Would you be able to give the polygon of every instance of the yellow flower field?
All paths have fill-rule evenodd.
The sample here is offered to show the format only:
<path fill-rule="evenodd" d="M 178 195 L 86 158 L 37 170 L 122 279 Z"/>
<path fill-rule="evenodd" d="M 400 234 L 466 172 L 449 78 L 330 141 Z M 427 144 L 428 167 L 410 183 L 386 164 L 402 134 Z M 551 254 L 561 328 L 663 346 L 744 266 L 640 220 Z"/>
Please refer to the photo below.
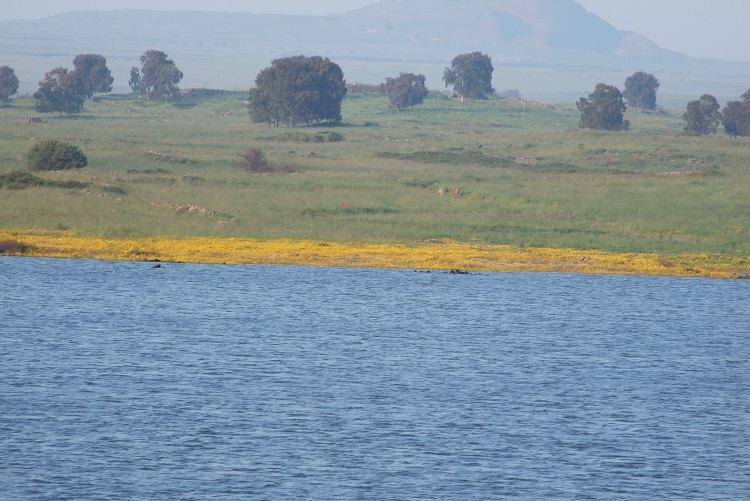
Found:
<path fill-rule="evenodd" d="M 18 242 L 23 248 L 22 254 L 28 256 L 143 261 L 243 264 L 293 264 L 297 265 L 400 268 L 477 271 L 535 271 L 577 273 L 635 274 L 714 277 L 719 278 L 746 277 L 750 272 L 749 259 L 705 254 L 689 254 L 665 256 L 654 254 L 621 254 L 607 252 L 544 248 L 521 248 L 512 246 L 471 244 L 446 241 L 413 245 L 339 243 L 305 240 L 268 240 L 228 238 L 165 238 L 113 239 L 89 237 L 63 231 L 0 231 L 0 242 Z"/>

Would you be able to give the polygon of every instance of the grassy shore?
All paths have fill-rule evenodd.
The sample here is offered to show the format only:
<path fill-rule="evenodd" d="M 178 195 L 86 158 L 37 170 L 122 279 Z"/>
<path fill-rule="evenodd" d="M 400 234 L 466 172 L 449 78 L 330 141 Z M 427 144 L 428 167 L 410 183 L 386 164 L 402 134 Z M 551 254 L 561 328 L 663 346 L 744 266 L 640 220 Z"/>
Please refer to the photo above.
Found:
<path fill-rule="evenodd" d="M 322 266 L 378 267 L 460 271 L 522 271 L 584 273 L 637 274 L 726 278 L 747 278 L 750 268 L 747 259 L 713 255 L 687 254 L 666 257 L 655 254 L 635 254 L 543 248 L 521 248 L 504 245 L 471 244 L 447 241 L 418 244 L 386 244 L 340 243 L 290 239 L 270 240 L 206 237 L 196 238 L 163 238 L 113 239 L 80 236 L 69 232 L 14 232 L 0 231 L 0 250 L 5 249 L 7 254 L 47 257 L 176 262 L 239 264 L 288 264 Z"/>
<path fill-rule="evenodd" d="M 268 262 L 451 269 L 544 270 L 718 276 L 742 275 L 750 272 L 750 141 L 723 136 L 700 138 L 681 136 L 681 109 L 652 114 L 628 113 L 631 132 L 580 131 L 575 107 L 495 99 L 465 104 L 433 92 L 422 106 L 406 112 L 392 112 L 380 94 L 349 94 L 343 104 L 344 123 L 336 127 L 277 129 L 249 122 L 243 91 L 213 95 L 191 95 L 172 103 L 150 103 L 133 96 L 102 96 L 86 103 L 84 113 L 69 117 L 46 116 L 47 123 L 29 123 L 34 101 L 24 97 L 0 109 L 0 229 L 4 239 L 17 240 L 36 255 L 217 262 Z M 24 155 L 37 139 L 66 139 L 84 149 L 90 165 L 82 170 L 38 174 L 43 183 L 14 185 L 14 172 L 25 170 Z M 250 147 L 262 149 L 278 172 L 260 175 L 238 169 L 238 155 Z M 439 188 L 460 187 L 460 197 L 438 196 Z"/>

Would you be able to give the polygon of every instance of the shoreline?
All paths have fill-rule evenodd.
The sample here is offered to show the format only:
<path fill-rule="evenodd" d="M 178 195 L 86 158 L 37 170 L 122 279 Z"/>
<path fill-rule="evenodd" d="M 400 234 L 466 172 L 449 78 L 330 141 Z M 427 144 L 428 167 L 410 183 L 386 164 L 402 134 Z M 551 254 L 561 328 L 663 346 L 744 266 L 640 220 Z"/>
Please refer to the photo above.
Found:
<path fill-rule="evenodd" d="M 590 250 L 521 247 L 444 241 L 416 244 L 391 244 L 347 243 L 284 239 L 277 240 L 221 237 L 175 237 L 119 238 L 88 237 L 69 231 L 18 231 L 0 230 L 0 245 L 4 244 L 7 250 L 0 249 L 0 255 L 136 261 L 218 264 L 263 264 L 415 269 L 507 272 L 511 271 L 606 274 L 631 274 L 715 278 L 750 278 L 750 258 L 723 255 L 695 254 L 662 255 L 655 253 L 619 253 Z"/>

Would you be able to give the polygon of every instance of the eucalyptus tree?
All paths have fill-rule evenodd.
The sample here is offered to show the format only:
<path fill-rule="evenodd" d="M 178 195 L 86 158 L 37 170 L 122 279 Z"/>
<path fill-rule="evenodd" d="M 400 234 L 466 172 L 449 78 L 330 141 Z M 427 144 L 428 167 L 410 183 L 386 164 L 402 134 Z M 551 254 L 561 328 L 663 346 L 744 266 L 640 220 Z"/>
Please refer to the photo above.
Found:
<path fill-rule="evenodd" d="M 249 91 L 249 111 L 253 122 L 266 122 L 275 126 L 286 124 L 293 126 L 302 123 L 307 124 L 325 122 L 341 122 L 341 103 L 347 91 L 343 73 L 339 65 L 319 56 L 295 56 L 273 60 L 271 66 L 264 69 L 257 75 L 255 82 L 256 86 Z"/>
<path fill-rule="evenodd" d="M 399 110 L 413 107 L 422 103 L 429 92 L 425 85 L 426 76 L 417 74 L 402 72 L 397 78 L 387 77 L 384 86 L 385 91 L 389 98 L 391 106 Z"/>
<path fill-rule="evenodd" d="M 13 69 L 8 66 L 0 66 L 0 103 L 5 103 L 9 102 L 11 96 L 17 92 L 19 85 L 19 81 Z"/>
<path fill-rule="evenodd" d="M 721 119 L 726 133 L 734 137 L 741 136 L 750 136 L 750 89 L 741 96 L 743 101 L 729 101 L 722 111 Z"/>
<path fill-rule="evenodd" d="M 716 133 L 721 117 L 720 106 L 715 97 L 705 93 L 699 100 L 690 101 L 687 106 L 687 110 L 683 115 L 683 119 L 685 123 L 684 132 L 690 135 L 707 135 Z"/>
<path fill-rule="evenodd" d="M 638 109 L 639 111 L 656 109 L 656 93 L 660 84 L 654 75 L 639 71 L 626 78 L 623 96 L 630 106 Z"/>
<path fill-rule="evenodd" d="M 490 56 L 477 52 L 457 55 L 452 61 L 451 67 L 444 70 L 443 80 L 446 86 L 452 86 L 455 93 L 462 99 L 486 99 L 495 91 L 492 87 L 492 76 L 494 69 Z"/>
<path fill-rule="evenodd" d="M 629 129 L 629 121 L 624 119 L 624 114 L 627 108 L 623 101 L 623 96 L 617 87 L 599 83 L 591 94 L 586 98 L 580 98 L 577 103 L 577 107 L 580 113 L 580 127 L 583 128 L 618 131 Z"/>
<path fill-rule="evenodd" d="M 180 93 L 178 85 L 184 75 L 178 68 L 173 60 L 169 59 L 166 53 L 153 49 L 145 52 L 140 58 L 141 68 L 131 67 L 129 86 L 134 93 L 147 95 L 148 99 L 169 99 Z"/>

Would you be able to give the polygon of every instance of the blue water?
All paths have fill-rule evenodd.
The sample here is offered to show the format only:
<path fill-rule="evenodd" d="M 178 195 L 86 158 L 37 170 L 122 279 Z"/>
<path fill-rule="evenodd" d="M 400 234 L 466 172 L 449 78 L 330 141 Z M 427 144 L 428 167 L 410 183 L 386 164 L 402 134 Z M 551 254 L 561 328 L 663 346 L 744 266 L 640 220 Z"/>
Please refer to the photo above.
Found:
<path fill-rule="evenodd" d="M 147 263 L 0 257 L 0 500 L 185 499 L 465 500 L 480 499 L 750 499 L 750 281 L 623 276 L 499 273 L 461 275 L 395 270 L 165 264 L 159 270 Z"/>

